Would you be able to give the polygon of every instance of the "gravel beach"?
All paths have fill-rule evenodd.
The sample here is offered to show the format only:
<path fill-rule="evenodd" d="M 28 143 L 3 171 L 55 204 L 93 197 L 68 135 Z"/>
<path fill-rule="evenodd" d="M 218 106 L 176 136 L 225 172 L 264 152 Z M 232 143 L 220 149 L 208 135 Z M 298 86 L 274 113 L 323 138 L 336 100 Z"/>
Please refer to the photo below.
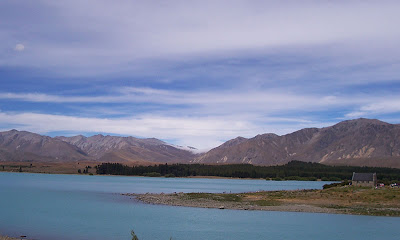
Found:
<path fill-rule="evenodd" d="M 22 238 L 15 238 L 4 236 L 0 236 L 0 240 L 18 240 Z"/>
<path fill-rule="evenodd" d="M 241 193 L 192 193 L 154 194 L 150 193 L 142 194 L 123 194 L 144 203 L 152 204 L 204 208 L 247 210 L 281 211 L 292 212 L 302 212 L 319 213 L 342 214 L 385 216 L 393 216 L 400 217 L 400 189 L 387 187 L 378 189 L 366 187 L 341 186 L 327 189 L 317 190 L 298 190 L 264 191 Z"/>
<path fill-rule="evenodd" d="M 176 206 L 190 207 L 205 208 L 226 209 L 245 210 L 253 210 L 276 211 L 303 212 L 320 213 L 343 213 L 337 209 L 329 208 L 324 208 L 312 205 L 304 204 L 287 204 L 272 206 L 261 206 L 253 203 L 249 201 L 235 202 L 231 201 L 221 201 L 209 199 L 193 199 L 185 198 L 185 194 L 179 193 L 177 194 L 124 194 L 122 195 L 130 196 L 144 203 L 150 204 L 154 204 Z"/>

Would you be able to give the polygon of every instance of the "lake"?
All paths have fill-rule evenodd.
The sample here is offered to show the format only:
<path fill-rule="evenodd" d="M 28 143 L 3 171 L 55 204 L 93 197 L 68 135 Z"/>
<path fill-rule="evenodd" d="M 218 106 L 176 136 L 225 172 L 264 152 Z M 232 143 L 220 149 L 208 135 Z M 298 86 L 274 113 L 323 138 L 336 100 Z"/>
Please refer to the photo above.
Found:
<path fill-rule="evenodd" d="M 130 230 L 134 229 L 140 240 L 182 239 L 199 240 L 236 239 L 240 240 L 263 239 L 294 239 L 298 240 L 321 239 L 399 239 L 400 231 L 400 218 L 303 213 L 229 210 L 207 209 L 151 205 L 142 204 L 126 196 L 121 196 L 120 193 L 219 192 L 240 192 L 264 190 L 286 190 L 320 188 L 327 182 L 276 181 L 223 179 L 173 178 L 157 178 L 110 176 L 56 175 L 0 172 L 0 233 L 13 236 L 26 235 L 31 239 L 47 240 L 52 239 L 95 239 L 99 240 L 120 239 L 130 239 Z"/>

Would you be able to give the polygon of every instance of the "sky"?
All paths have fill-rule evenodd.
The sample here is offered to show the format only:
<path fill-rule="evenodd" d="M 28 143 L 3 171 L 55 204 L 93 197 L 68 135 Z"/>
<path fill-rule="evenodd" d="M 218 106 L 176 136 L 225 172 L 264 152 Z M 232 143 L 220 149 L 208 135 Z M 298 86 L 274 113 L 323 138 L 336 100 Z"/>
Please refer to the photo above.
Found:
<path fill-rule="evenodd" d="M 104 134 L 145 138 L 157 138 L 172 144 L 195 147 L 201 150 L 207 150 L 238 136 L 250 138 L 263 133 L 285 134 L 308 127 L 325 127 L 347 119 L 374 118 L 393 123 L 400 123 L 400 1 L 246 1 L 229 0 L 175 1 L 70 0 L 66 1 L 40 0 L 31 1 L 17 0 L 1 0 L 0 5 L 0 132 L 12 129 L 23 130 L 51 136 L 63 136 Z"/>

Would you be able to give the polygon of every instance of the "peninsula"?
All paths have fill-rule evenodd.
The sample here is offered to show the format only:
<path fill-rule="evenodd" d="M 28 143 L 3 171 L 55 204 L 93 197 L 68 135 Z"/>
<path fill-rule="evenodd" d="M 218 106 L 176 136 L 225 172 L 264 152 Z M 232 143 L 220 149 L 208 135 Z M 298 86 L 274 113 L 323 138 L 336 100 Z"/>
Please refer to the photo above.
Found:
<path fill-rule="evenodd" d="M 300 212 L 327 213 L 336 214 L 370 215 L 377 216 L 400 216 L 400 188 L 395 188 L 385 187 L 376 189 L 367 187 L 341 186 L 319 190 L 272 191 L 266 191 L 243 193 L 184 193 L 162 194 L 125 194 L 145 203 L 177 206 L 224 209 L 249 210 L 281 211 Z"/>

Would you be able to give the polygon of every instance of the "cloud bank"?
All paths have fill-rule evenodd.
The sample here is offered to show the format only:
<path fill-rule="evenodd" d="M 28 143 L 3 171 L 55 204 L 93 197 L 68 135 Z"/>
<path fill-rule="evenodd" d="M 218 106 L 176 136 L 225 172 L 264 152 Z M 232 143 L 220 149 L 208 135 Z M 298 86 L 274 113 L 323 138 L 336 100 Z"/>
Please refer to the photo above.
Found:
<path fill-rule="evenodd" d="M 200 148 L 209 148 L 240 135 L 246 137 L 269 132 L 284 134 L 306 127 L 326 126 L 344 119 L 362 117 L 377 118 L 395 123 L 400 122 L 400 100 L 398 96 L 400 89 L 400 54 L 399 1 L 274 1 L 192 1 L 109 1 L 101 0 L 41 1 L 5 0 L 0 3 L 0 129 L 15 128 L 49 134 L 96 133 L 100 132 L 145 137 L 155 137 L 183 145 L 190 145 Z"/>
<path fill-rule="evenodd" d="M 0 20 L 8 23 L 0 29 L 6 41 L 15 41 L 19 38 L 28 39 L 31 51 L 24 56 L 4 56 L 0 61 L 1 65 L 31 66 L 42 68 L 51 68 L 64 74 L 68 73 L 97 75 L 111 72 L 132 71 L 132 65 L 143 64 L 143 60 L 156 59 L 171 60 L 221 57 L 290 51 L 307 52 L 342 59 L 350 58 L 355 61 L 373 60 L 377 58 L 399 58 L 399 51 L 396 47 L 400 34 L 398 26 L 400 5 L 397 1 L 387 1 L 383 4 L 375 1 L 354 1 L 345 3 L 328 1 L 308 1 L 304 2 L 292 1 L 277 2 L 273 1 L 202 1 L 201 3 L 174 1 L 162 4 L 153 1 L 141 2 L 113 1 L 113 2 L 98 0 L 57 2 L 45 0 L 22 4 L 21 0 L 7 0 L 2 2 L 3 9 L 9 13 L 1 14 Z M 316 46 L 323 47 L 317 52 L 309 51 Z M 31 14 L 33 8 L 37 14 Z"/>

